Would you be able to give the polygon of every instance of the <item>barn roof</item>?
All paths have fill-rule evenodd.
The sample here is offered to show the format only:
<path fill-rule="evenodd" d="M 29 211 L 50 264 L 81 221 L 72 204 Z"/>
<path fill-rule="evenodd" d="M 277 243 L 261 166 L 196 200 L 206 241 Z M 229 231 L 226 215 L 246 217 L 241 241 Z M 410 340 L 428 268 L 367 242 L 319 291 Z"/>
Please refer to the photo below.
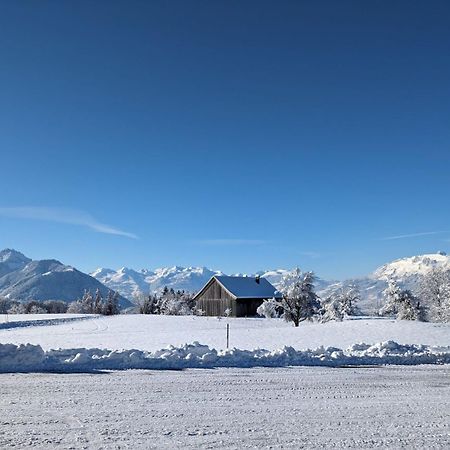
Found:
<path fill-rule="evenodd" d="M 281 298 L 281 294 L 276 289 L 267 279 L 263 278 L 232 276 L 214 276 L 195 297 L 199 296 L 211 283 L 215 279 L 232 295 L 237 298 L 244 299 L 246 298 L 257 299 Z"/>

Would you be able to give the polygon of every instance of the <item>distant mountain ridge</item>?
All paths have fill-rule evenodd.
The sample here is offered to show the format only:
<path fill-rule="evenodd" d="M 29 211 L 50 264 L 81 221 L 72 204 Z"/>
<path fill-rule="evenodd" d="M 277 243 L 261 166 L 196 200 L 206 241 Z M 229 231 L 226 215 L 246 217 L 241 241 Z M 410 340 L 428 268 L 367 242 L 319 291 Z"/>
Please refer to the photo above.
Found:
<path fill-rule="evenodd" d="M 212 276 L 219 275 L 227 275 L 223 272 L 209 269 L 205 267 L 188 267 L 172 266 L 174 267 L 160 268 L 153 270 L 146 269 L 136 270 L 124 267 L 116 270 L 105 268 L 98 268 L 90 274 L 108 287 L 119 292 L 125 297 L 132 301 L 141 294 L 158 293 L 162 291 L 166 286 L 175 290 L 184 290 L 188 292 L 194 293 L 198 291 L 209 281 Z M 280 283 L 282 278 L 290 270 L 284 269 L 260 271 L 254 274 L 235 273 L 231 276 L 254 276 L 258 275 L 265 278 L 269 281 L 277 288 Z M 319 278 L 316 283 L 317 289 L 320 290 L 328 286 L 331 282 Z"/>
<path fill-rule="evenodd" d="M 166 268 L 159 268 L 152 271 L 144 269 L 137 271 L 129 268 L 123 267 L 115 271 L 111 269 L 100 268 L 91 273 L 92 276 L 110 288 L 116 290 L 130 300 L 142 293 L 146 294 L 160 292 L 166 286 L 175 290 L 184 290 L 190 292 L 197 292 L 213 275 L 224 275 L 219 271 L 215 271 L 202 267 L 183 267 L 175 266 Z"/>
<path fill-rule="evenodd" d="M 362 299 L 360 305 L 363 312 L 372 313 L 380 307 L 383 300 L 383 292 L 386 288 L 388 279 L 396 280 L 403 287 L 414 290 L 422 278 L 434 267 L 443 267 L 450 270 L 450 258 L 442 252 L 438 253 L 402 258 L 383 265 L 367 276 L 343 281 L 329 281 L 318 278 L 316 284 L 317 291 L 322 298 L 332 294 L 336 290 L 353 284 L 360 289 Z M 220 271 L 216 271 L 203 267 L 183 267 L 176 266 L 168 268 L 160 268 L 153 271 L 145 269 L 138 271 L 124 267 L 116 271 L 111 269 L 99 268 L 90 274 L 112 289 L 116 290 L 131 301 L 136 295 L 160 292 L 166 286 L 170 288 L 196 292 L 214 275 L 225 275 Z M 249 276 L 259 275 L 268 279 L 277 288 L 282 278 L 289 270 L 285 269 L 260 271 Z M 242 276 L 246 274 L 233 274 Z"/>
<path fill-rule="evenodd" d="M 48 300 L 53 299 L 72 301 L 81 297 L 84 291 L 88 289 L 94 292 L 98 289 L 105 297 L 110 289 L 118 291 L 121 296 L 120 302 L 123 307 L 129 306 L 134 302 L 136 295 L 161 292 L 164 287 L 196 293 L 213 275 L 225 275 L 223 272 L 202 267 L 184 267 L 176 266 L 152 270 L 144 269 L 138 271 L 124 267 L 118 270 L 99 268 L 89 275 L 53 259 L 36 261 L 13 249 L 0 250 L 0 296 L 17 300 Z M 388 279 L 394 280 L 401 286 L 414 291 L 424 276 L 437 266 L 450 271 L 450 257 L 441 251 L 437 253 L 401 258 L 383 265 L 367 276 L 343 281 L 329 281 L 317 278 L 316 289 L 321 298 L 325 298 L 336 290 L 351 285 L 358 287 L 362 298 L 360 305 L 363 312 L 372 313 L 381 306 L 383 299 L 383 292 L 386 288 Z M 288 272 L 287 268 L 261 271 L 249 276 L 259 275 L 269 280 L 277 288 L 282 278 Z"/>
<path fill-rule="evenodd" d="M 24 301 L 31 300 L 61 300 L 69 302 L 80 298 L 86 289 L 94 292 L 98 289 L 105 297 L 110 289 L 93 277 L 77 270 L 71 266 L 65 265 L 54 259 L 34 261 L 17 251 L 12 249 L 0 250 L 0 296 L 14 300 Z M 122 296 L 119 299 L 121 306 L 130 306 L 130 302 Z"/>

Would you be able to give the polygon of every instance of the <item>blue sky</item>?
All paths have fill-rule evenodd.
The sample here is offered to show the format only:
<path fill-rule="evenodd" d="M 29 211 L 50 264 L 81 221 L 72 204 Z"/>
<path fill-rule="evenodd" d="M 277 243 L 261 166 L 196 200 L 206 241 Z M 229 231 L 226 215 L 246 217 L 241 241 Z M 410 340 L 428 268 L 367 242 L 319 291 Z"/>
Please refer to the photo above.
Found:
<path fill-rule="evenodd" d="M 447 1 L 317 1 L 243 1 L 119 1 L 27 1 L 0 3 L 0 174 L 0 246 L 17 248 L 33 258 L 56 258 L 87 271 L 98 266 L 148 268 L 170 265 L 202 265 L 231 272 L 295 266 L 315 270 L 321 277 L 338 278 L 364 274 L 392 258 L 449 249 L 450 233 L 448 199 L 450 192 L 450 5 Z"/>

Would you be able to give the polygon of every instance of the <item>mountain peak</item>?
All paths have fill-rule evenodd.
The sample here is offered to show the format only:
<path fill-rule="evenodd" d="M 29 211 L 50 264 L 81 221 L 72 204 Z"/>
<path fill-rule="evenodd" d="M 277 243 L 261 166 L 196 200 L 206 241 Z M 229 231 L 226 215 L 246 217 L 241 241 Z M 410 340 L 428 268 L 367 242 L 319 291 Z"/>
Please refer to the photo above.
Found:
<path fill-rule="evenodd" d="M 392 278 L 400 280 L 413 276 L 421 276 L 425 275 L 435 267 L 444 267 L 450 270 L 450 257 L 443 252 L 438 252 L 438 253 L 419 255 L 397 259 L 380 267 L 373 273 L 373 278 L 382 279 Z"/>
<path fill-rule="evenodd" d="M 27 263 L 28 262 L 32 260 L 28 258 L 25 255 L 20 252 L 13 249 L 8 248 L 4 248 L 6 249 L 0 251 L 0 262 L 23 262 Z"/>
<path fill-rule="evenodd" d="M 31 260 L 21 253 L 13 249 L 7 248 L 0 252 L 0 277 L 10 273 L 17 270 L 21 270 L 29 264 Z"/>

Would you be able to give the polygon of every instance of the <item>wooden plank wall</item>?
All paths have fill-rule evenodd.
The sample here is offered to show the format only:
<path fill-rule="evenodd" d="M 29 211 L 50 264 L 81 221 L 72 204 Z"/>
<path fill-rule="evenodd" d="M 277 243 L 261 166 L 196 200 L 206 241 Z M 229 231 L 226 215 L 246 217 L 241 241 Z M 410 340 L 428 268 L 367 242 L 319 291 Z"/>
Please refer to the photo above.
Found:
<path fill-rule="evenodd" d="M 236 302 L 233 297 L 224 290 L 215 279 L 211 284 L 196 301 L 196 308 L 203 310 L 205 315 L 210 316 L 224 316 L 226 308 L 231 310 L 231 316 L 236 316 L 237 312 L 236 307 Z"/>

